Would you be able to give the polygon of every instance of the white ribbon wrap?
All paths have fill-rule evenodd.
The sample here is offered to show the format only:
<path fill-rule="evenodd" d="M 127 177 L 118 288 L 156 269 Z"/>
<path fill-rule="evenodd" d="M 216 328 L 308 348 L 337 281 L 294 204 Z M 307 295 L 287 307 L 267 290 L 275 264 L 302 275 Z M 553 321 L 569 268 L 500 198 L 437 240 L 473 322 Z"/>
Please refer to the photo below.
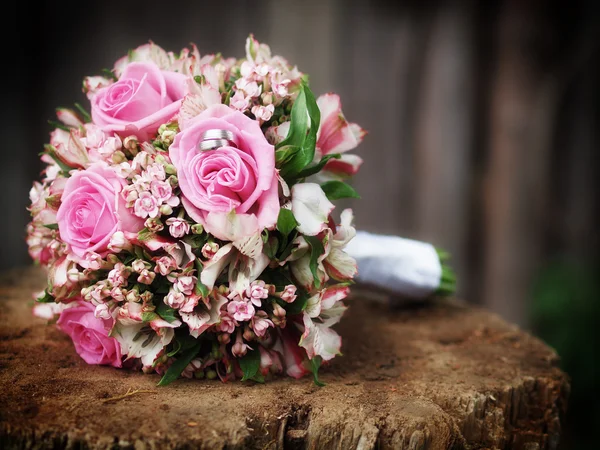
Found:
<path fill-rule="evenodd" d="M 383 288 L 405 297 L 414 298 L 424 298 L 430 296 L 440 285 L 442 270 L 440 259 L 434 247 L 428 243 L 393 236 L 372 234 L 364 231 L 357 231 L 356 236 L 347 244 L 345 251 L 357 261 L 358 269 L 357 281 Z"/>

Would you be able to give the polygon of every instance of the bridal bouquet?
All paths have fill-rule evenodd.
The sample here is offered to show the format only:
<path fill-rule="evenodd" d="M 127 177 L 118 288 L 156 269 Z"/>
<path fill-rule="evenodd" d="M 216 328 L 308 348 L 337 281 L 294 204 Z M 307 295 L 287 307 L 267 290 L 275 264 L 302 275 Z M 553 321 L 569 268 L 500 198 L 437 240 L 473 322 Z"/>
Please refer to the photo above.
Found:
<path fill-rule="evenodd" d="M 331 328 L 347 309 L 343 302 L 356 271 L 356 262 L 343 249 L 355 234 L 350 209 L 333 218 L 334 200 L 358 195 L 344 180 L 358 171 L 362 159 L 348 152 L 358 146 L 365 133 L 358 125 L 345 121 L 338 95 L 328 93 L 315 99 L 304 74 L 251 36 L 247 39 L 244 59 L 225 58 L 220 55 L 200 55 L 195 45 L 175 55 L 150 42 L 132 51 L 101 76 L 86 77 L 83 86 L 91 105 L 57 110 L 58 121 L 41 158 L 47 166 L 30 192 L 32 220 L 26 232 L 31 257 L 48 270 L 48 286 L 36 301 L 35 314 L 49 318 L 59 315 L 57 326 L 70 336 L 79 355 L 88 363 L 134 368 L 162 374 L 161 385 L 182 376 L 261 381 L 280 372 L 296 378 L 312 372 L 317 383 L 319 366 L 340 353 L 341 337 Z"/>

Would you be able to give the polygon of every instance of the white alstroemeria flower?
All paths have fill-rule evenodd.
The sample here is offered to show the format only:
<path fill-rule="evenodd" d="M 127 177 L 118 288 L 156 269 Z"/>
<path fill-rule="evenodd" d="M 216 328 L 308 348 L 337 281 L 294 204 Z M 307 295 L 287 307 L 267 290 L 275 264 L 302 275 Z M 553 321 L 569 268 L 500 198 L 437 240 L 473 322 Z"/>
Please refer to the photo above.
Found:
<path fill-rule="evenodd" d="M 328 199 L 320 186 L 315 183 L 301 183 L 294 185 L 291 189 L 291 209 L 298 224 L 297 229 L 303 235 L 314 236 L 327 229 L 329 215 L 334 208 L 334 205 Z"/>

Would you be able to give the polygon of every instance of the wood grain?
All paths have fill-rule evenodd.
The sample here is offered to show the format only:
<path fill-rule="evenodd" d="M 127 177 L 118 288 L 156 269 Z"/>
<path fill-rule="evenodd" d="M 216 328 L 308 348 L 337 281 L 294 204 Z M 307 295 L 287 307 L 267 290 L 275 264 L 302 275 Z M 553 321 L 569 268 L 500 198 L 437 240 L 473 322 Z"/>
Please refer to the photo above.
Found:
<path fill-rule="evenodd" d="M 360 449 L 457 449 L 461 448 L 520 449 L 557 449 L 560 432 L 560 418 L 565 409 L 569 386 L 566 376 L 557 368 L 557 355 L 543 343 L 485 310 L 470 308 L 457 301 L 449 300 L 392 310 L 382 303 L 370 301 L 368 293 L 356 289 L 339 330 L 344 338 L 343 355 L 322 370 L 323 389 L 315 386 L 310 380 L 277 379 L 264 384 L 181 379 L 167 387 L 156 387 L 159 377 L 105 367 L 87 366 L 78 356 L 67 336 L 31 315 L 29 304 L 32 292 L 44 286 L 44 277 L 37 268 L 10 271 L 0 276 L 0 384 L 2 388 L 0 415 L 0 447 L 4 449 L 126 448 L 281 449 L 319 448 Z"/>

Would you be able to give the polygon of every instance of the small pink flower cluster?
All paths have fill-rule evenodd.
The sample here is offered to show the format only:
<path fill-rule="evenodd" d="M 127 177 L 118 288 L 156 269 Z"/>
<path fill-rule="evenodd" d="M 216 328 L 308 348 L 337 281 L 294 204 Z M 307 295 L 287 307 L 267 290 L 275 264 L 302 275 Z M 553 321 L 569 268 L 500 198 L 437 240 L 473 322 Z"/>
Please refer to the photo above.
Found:
<path fill-rule="evenodd" d="M 343 118 L 339 96 L 329 93 L 315 100 L 301 72 L 250 36 L 246 43 L 246 57 L 240 60 L 212 55 L 201 57 L 195 46 L 176 55 L 150 43 L 136 49 L 115 63 L 111 77 L 89 77 L 83 82 L 92 111 L 58 109 L 59 125 L 51 134 L 42 159 L 47 165 L 40 182 L 35 182 L 30 192 L 32 220 L 26 231 L 31 257 L 48 269 L 48 287 L 38 299 L 37 314 L 47 318 L 59 313 L 57 325 L 73 339 L 77 351 L 87 363 L 134 367 L 163 374 L 163 385 L 182 375 L 186 377 L 261 380 L 278 372 L 300 377 L 339 354 L 342 340 L 331 328 L 341 317 L 357 263 L 343 249 L 355 234 L 350 209 L 342 212 L 338 223 L 332 218 L 333 200 L 357 195 L 343 180 L 357 172 L 361 158 L 347 153 L 360 143 L 365 131 Z"/>
<path fill-rule="evenodd" d="M 261 124 L 270 120 L 275 112 L 275 107 L 295 97 L 294 88 L 300 84 L 302 75 L 295 67 L 291 68 L 285 59 L 278 57 L 271 57 L 270 49 L 265 44 L 260 44 L 251 38 L 247 41 L 246 50 L 248 57 L 241 64 L 234 74 L 240 77 L 236 79 L 232 89 L 234 93 L 230 101 L 231 107 L 242 112 L 250 111 Z"/>

